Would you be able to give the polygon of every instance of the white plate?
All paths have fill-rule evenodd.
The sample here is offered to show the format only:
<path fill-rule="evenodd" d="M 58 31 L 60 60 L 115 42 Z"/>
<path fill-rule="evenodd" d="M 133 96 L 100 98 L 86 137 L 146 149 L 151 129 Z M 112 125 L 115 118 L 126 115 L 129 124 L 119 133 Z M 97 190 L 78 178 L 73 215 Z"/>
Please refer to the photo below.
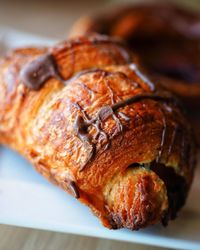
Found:
<path fill-rule="evenodd" d="M 92 215 L 88 208 L 81 204 L 76 200 L 68 195 L 63 191 L 49 183 L 34 170 L 32 166 L 17 154 L 1 146 L 0 151 L 0 223 L 5 224 L 64 232 L 105 238 L 138 243 L 160 246 L 179 249 L 200 249 L 200 186 L 199 182 L 200 178 L 200 168 L 197 169 L 195 180 L 186 205 L 179 214 L 179 218 L 174 221 L 166 228 L 159 226 L 151 227 L 147 229 L 134 232 L 126 230 L 109 230 L 101 226 L 97 218 Z M 4 29 L 4 43 L 6 36 L 7 46 L 12 47 L 16 45 L 53 43 L 51 41 L 36 37 L 32 35 L 22 34 L 15 31 L 6 32 Z M 8 43 L 9 37 L 13 39 Z"/>

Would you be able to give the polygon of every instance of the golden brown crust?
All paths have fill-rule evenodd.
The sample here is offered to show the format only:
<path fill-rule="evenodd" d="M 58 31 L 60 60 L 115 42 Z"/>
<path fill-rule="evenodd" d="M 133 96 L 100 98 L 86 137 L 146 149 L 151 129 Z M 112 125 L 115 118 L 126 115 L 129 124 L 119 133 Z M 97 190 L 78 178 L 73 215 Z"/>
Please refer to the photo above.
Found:
<path fill-rule="evenodd" d="M 113 226 L 117 228 L 124 227 L 137 230 L 148 225 L 153 224 L 158 221 L 162 218 L 164 212 L 168 206 L 167 190 L 164 183 L 154 172 L 148 169 L 137 167 L 129 168 L 127 172 L 124 174 L 116 176 L 111 180 L 104 191 L 105 196 L 107 201 L 107 208 L 110 214 L 111 222 Z M 115 202 L 119 200 L 121 202 Z"/>
<path fill-rule="evenodd" d="M 101 220 L 104 225 L 111 228 L 125 227 L 132 229 L 137 229 L 172 218 L 170 210 L 171 208 L 167 182 L 163 178 L 154 162 L 163 164 L 164 168 L 173 169 L 173 176 L 180 176 L 184 181 L 185 188 L 183 194 L 181 206 L 173 208 L 174 215 L 180 208 L 184 202 L 193 177 L 195 155 L 191 132 L 187 122 L 181 113 L 178 104 L 169 93 L 145 79 L 133 61 L 133 55 L 118 41 L 114 41 L 104 36 L 90 36 L 86 38 L 80 38 L 64 42 L 50 49 L 30 49 L 14 52 L 1 61 L 0 76 L 0 142 L 18 151 L 33 163 L 37 170 L 47 178 L 90 207 Z M 47 77 L 43 86 L 39 85 L 38 89 L 34 90 L 27 86 L 24 70 L 38 63 L 36 78 L 43 72 Z M 48 63 L 50 66 L 52 75 L 47 75 Z M 44 68 L 45 57 L 49 61 Z M 181 196 L 177 192 L 177 200 Z"/>
<path fill-rule="evenodd" d="M 181 97 L 188 106 L 194 110 L 198 110 L 200 103 L 200 65 L 199 60 L 200 36 L 199 27 L 200 15 L 185 10 L 175 5 L 154 3 L 155 4 L 140 4 L 132 6 L 123 7 L 112 11 L 113 13 L 103 14 L 93 18 L 88 17 L 82 18 L 75 23 L 70 32 L 70 36 L 78 35 L 92 32 L 96 32 L 113 36 L 123 38 L 134 52 L 138 54 L 140 61 L 149 73 L 153 75 L 160 82 L 171 91 Z"/>

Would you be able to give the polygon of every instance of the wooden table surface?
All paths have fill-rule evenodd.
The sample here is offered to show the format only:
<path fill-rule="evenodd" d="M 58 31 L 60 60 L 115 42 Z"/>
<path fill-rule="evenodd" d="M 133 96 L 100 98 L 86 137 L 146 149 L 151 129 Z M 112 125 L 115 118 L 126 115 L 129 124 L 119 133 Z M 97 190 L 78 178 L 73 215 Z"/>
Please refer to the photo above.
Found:
<path fill-rule="evenodd" d="M 21 228 L 14 227 L 1 225 L 0 228 L 0 250 L 127 250 L 131 249 L 144 250 L 154 250 L 161 249 L 166 250 L 168 249 L 147 246 L 135 244 L 109 240 L 94 238 L 59 233 L 37 230 Z"/>
<path fill-rule="evenodd" d="M 87 14 L 97 10 L 105 8 L 106 1 L 90 1 L 87 4 L 86 1 L 74 0 L 69 2 L 56 0 L 56 1 L 36 1 L 5 1 L 0 3 L 0 25 L 5 25 L 22 30 L 39 34 L 55 38 L 63 38 L 67 36 L 67 31 L 72 23 L 82 14 Z M 99 249 L 108 250 L 117 250 L 136 249 L 141 250 L 150 249 L 160 249 L 158 248 L 115 241 L 65 234 L 30 229 L 13 227 L 12 226 L 0 225 L 0 250 L 66 250 L 70 249 L 77 250 L 101 250 Z"/>

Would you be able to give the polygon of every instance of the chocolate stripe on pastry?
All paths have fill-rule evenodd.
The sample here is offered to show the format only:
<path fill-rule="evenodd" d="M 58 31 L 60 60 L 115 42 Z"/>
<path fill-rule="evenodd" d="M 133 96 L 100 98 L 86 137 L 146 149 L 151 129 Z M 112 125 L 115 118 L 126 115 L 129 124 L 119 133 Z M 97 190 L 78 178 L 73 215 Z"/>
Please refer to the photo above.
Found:
<path fill-rule="evenodd" d="M 22 70 L 21 73 L 21 78 L 24 84 L 28 87 L 34 90 L 38 90 L 42 87 L 44 83 L 52 77 L 55 77 L 60 79 L 60 76 L 58 72 L 57 71 L 55 63 L 53 57 L 49 54 L 44 55 L 40 56 L 31 62 L 26 65 L 25 66 Z"/>

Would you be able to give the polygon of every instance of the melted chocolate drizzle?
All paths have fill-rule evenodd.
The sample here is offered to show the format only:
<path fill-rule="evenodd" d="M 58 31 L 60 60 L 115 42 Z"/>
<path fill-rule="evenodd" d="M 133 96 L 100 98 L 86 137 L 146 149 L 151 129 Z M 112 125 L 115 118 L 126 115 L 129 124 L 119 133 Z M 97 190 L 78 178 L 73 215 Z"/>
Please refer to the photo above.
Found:
<path fill-rule="evenodd" d="M 162 155 L 164 147 L 166 135 L 167 129 L 167 125 L 165 115 L 164 110 L 160 109 L 162 113 L 163 127 L 161 139 L 160 146 L 160 150 L 159 148 L 158 154 L 156 160 L 157 163 L 159 163 L 162 157 Z"/>
<path fill-rule="evenodd" d="M 78 105 L 79 106 L 75 106 L 81 111 L 82 115 L 78 114 L 75 119 L 74 125 L 74 129 L 75 133 L 80 140 L 85 144 L 86 144 L 89 149 L 89 154 L 85 163 L 81 166 L 80 171 L 82 171 L 86 165 L 86 164 L 90 162 L 94 156 L 96 152 L 96 146 L 97 140 L 101 145 L 105 145 L 103 151 L 107 149 L 110 145 L 110 139 L 107 134 L 103 131 L 101 127 L 102 125 L 102 121 L 103 121 L 107 120 L 111 115 L 116 122 L 117 126 L 117 131 L 121 131 L 122 133 L 123 127 L 119 119 L 117 118 L 112 109 L 109 105 L 103 106 L 99 111 L 96 117 L 92 119 L 89 119 L 84 110 Z M 96 129 L 96 133 L 94 137 L 95 142 L 93 142 L 92 138 L 89 133 L 89 127 L 92 126 Z"/>
<path fill-rule="evenodd" d="M 24 85 L 33 90 L 38 90 L 42 87 L 44 83 L 52 77 L 56 77 L 60 80 L 61 78 L 57 70 L 56 65 L 53 58 L 50 54 L 46 54 L 41 56 L 40 56 L 31 62 L 24 66 L 24 67 L 21 72 L 21 78 L 24 84 Z"/>
<path fill-rule="evenodd" d="M 68 192 L 75 198 L 78 199 L 80 196 L 79 191 L 75 182 L 75 181 L 72 180 L 68 178 L 64 180 L 63 184 L 63 188 Z"/>
<path fill-rule="evenodd" d="M 78 199 L 80 196 L 78 189 L 75 182 L 74 181 L 70 181 L 69 183 L 69 187 L 71 191 L 71 193 L 74 197 Z"/>
<path fill-rule="evenodd" d="M 104 141 L 106 144 L 105 148 L 107 149 L 110 143 L 110 139 L 105 132 L 102 131 L 101 127 L 102 121 L 104 121 L 111 117 L 116 121 L 118 127 L 117 132 L 123 132 L 123 126 L 121 122 L 114 112 L 115 112 L 119 109 L 131 104 L 138 102 L 142 100 L 149 99 L 157 101 L 161 101 L 165 103 L 174 102 L 174 100 L 170 97 L 166 97 L 151 93 L 144 93 L 127 99 L 114 104 L 110 106 L 108 105 L 102 107 L 99 111 L 96 117 L 90 120 L 85 113 L 85 112 L 78 104 L 78 108 L 82 113 L 82 117 L 79 113 L 75 120 L 74 127 L 75 133 L 82 142 L 88 144 L 90 149 L 89 156 L 84 164 L 81 166 L 80 171 L 82 171 L 85 167 L 93 158 L 96 152 L 96 143 L 92 142 L 92 138 L 89 134 L 89 127 L 94 126 L 97 130 L 96 134 L 95 139 L 98 139 L 99 135 L 103 133 Z M 161 158 L 165 142 L 167 126 L 166 122 L 165 113 L 161 109 L 163 116 L 163 130 L 161 139 L 160 148 L 158 153 L 157 162 L 159 162 Z M 129 121 L 131 119 L 121 112 L 117 112 L 125 121 Z"/>
<path fill-rule="evenodd" d="M 152 92 L 155 92 L 156 90 L 155 84 L 149 80 L 146 76 L 141 73 L 136 64 L 132 63 L 130 63 L 129 66 L 131 70 L 133 70 L 138 77 L 139 78 L 149 87 Z"/>
<path fill-rule="evenodd" d="M 74 129 L 75 133 L 80 140 L 85 144 L 88 150 L 88 156 L 86 162 L 89 162 L 92 158 L 95 153 L 96 149 L 95 145 L 92 141 L 92 139 L 88 131 L 90 125 L 91 125 L 90 121 L 86 121 L 81 115 L 77 115 L 77 116 L 74 123 Z"/>
<path fill-rule="evenodd" d="M 135 96 L 131 97 L 127 99 L 117 103 L 113 105 L 112 106 L 112 110 L 115 111 L 126 106 L 140 101 L 146 99 L 151 99 L 157 101 L 161 101 L 167 103 L 165 102 L 170 102 L 174 101 L 171 97 L 159 96 L 161 95 L 150 93 L 146 93 L 142 94 L 139 94 Z"/>
<path fill-rule="evenodd" d="M 64 81 L 64 85 L 68 85 L 67 84 L 76 80 L 83 75 L 90 73 L 95 73 L 100 72 L 105 74 L 105 76 L 111 73 L 109 73 L 109 72 L 102 69 L 96 68 L 91 68 L 89 69 L 81 70 L 73 75 L 73 76 L 68 79 L 69 80 Z M 82 83 L 78 83 L 81 85 L 84 85 L 84 88 L 90 90 L 90 92 L 91 94 L 91 90 L 93 92 L 95 92 L 87 87 L 87 86 Z M 63 80 L 62 81 L 63 83 Z"/>

